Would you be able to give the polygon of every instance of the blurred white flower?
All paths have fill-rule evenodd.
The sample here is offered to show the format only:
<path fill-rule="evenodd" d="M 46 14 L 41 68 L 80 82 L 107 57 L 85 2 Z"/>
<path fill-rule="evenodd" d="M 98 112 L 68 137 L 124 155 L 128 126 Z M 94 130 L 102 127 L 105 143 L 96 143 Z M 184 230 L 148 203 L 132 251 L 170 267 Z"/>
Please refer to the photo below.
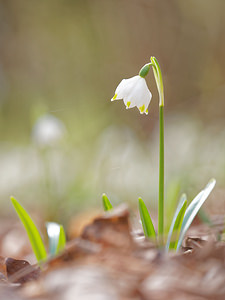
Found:
<path fill-rule="evenodd" d="M 146 113 L 144 114 L 148 114 L 148 107 L 150 103 L 152 96 L 152 95 L 147 86 L 146 81 L 144 78 L 139 75 L 138 75 L 131 78 L 122 80 L 116 89 L 115 94 L 111 101 L 118 100 L 122 100 L 123 98 L 123 101 L 127 109 L 132 108 L 136 106 L 139 110 L 141 114 Z"/>
<path fill-rule="evenodd" d="M 56 145 L 63 137 L 65 135 L 66 131 L 65 124 L 57 118 L 49 114 L 40 117 L 36 122 L 33 128 L 32 133 L 32 138 L 37 145 L 41 147 L 52 146 Z"/>
<path fill-rule="evenodd" d="M 60 225 L 58 223 L 52 222 L 47 222 L 46 224 L 47 232 L 49 239 L 49 251 L 51 255 L 54 255 L 56 253 L 59 240 L 60 229 Z"/>

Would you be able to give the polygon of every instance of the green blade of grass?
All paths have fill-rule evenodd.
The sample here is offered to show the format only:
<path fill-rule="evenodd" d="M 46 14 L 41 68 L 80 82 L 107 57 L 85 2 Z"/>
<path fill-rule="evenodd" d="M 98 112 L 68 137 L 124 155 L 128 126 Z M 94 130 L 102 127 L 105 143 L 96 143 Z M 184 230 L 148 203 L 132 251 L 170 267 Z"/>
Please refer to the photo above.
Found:
<path fill-rule="evenodd" d="M 166 245 L 166 250 L 168 253 L 169 249 L 176 249 L 176 248 L 178 241 L 179 234 L 184 216 L 185 211 L 187 206 L 187 198 L 185 194 L 183 194 L 180 199 L 176 210 L 171 224 L 170 228 Z"/>
<path fill-rule="evenodd" d="M 182 224 L 179 238 L 176 251 L 177 250 L 178 251 L 181 246 L 182 242 L 187 231 L 198 212 L 201 207 L 204 203 L 207 198 L 213 189 L 216 183 L 216 181 L 215 179 L 211 179 L 204 189 L 195 197 L 188 207 L 185 213 Z"/>
<path fill-rule="evenodd" d="M 105 211 L 109 211 L 109 210 L 113 209 L 113 207 L 106 195 L 107 194 L 103 194 L 102 197 L 103 206 Z"/>
<path fill-rule="evenodd" d="M 28 213 L 26 211 L 19 203 L 15 198 L 11 197 L 11 200 L 14 207 L 20 219 L 23 224 L 26 231 L 32 247 L 34 253 L 39 264 L 40 263 L 47 259 L 47 254 L 42 240 L 38 230 Z"/>
<path fill-rule="evenodd" d="M 156 235 L 155 231 L 151 218 L 144 202 L 140 197 L 139 200 L 139 211 L 141 219 L 143 229 L 145 236 L 145 237 L 156 240 Z"/>
<path fill-rule="evenodd" d="M 55 253 L 58 253 L 62 251 L 65 247 L 66 243 L 66 237 L 64 229 L 62 225 L 60 225 L 60 230 L 58 242 L 57 248 L 57 252 Z"/>

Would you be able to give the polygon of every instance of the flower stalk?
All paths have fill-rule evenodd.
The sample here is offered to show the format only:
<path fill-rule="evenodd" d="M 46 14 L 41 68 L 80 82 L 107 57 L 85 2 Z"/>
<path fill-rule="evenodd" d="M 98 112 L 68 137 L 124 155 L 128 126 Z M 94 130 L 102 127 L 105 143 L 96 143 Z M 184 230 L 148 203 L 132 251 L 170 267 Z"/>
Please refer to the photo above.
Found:
<path fill-rule="evenodd" d="M 150 103 L 152 96 L 147 86 L 145 78 L 148 74 L 151 66 L 152 67 L 158 91 L 159 95 L 159 188 L 158 211 L 158 241 L 159 245 L 163 245 L 164 223 L 164 92 L 162 76 L 161 70 L 158 62 L 155 57 L 151 57 L 150 62 L 144 65 L 141 69 L 138 75 L 127 79 L 123 79 L 117 87 L 114 96 L 111 101 L 123 99 L 123 101 L 127 109 L 130 108 L 137 107 L 141 114 L 148 114 L 148 107 Z"/>
<path fill-rule="evenodd" d="M 164 223 L 164 92 L 162 76 L 161 70 L 158 62 L 155 57 L 151 57 L 151 63 L 159 95 L 159 179 L 158 212 L 158 239 L 159 245 L 163 245 Z"/>
<path fill-rule="evenodd" d="M 158 228 L 159 244 L 163 244 L 164 224 L 164 106 L 159 106 L 159 189 L 158 210 Z"/>

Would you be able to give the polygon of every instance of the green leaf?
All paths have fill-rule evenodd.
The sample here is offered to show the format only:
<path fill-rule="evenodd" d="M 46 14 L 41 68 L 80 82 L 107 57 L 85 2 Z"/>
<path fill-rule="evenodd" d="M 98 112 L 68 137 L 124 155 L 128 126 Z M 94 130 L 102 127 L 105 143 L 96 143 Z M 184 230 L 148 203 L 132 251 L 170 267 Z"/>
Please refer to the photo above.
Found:
<path fill-rule="evenodd" d="M 66 243 L 66 237 L 64 229 L 62 225 L 60 225 L 60 231 L 58 243 L 57 248 L 57 252 L 55 253 L 58 253 L 62 251 L 65 247 Z"/>
<path fill-rule="evenodd" d="M 143 229 L 145 236 L 146 237 L 152 239 L 156 239 L 156 235 L 154 227 L 152 221 L 145 204 L 143 200 L 140 197 L 139 199 L 139 211 L 141 219 Z"/>
<path fill-rule="evenodd" d="M 14 207 L 20 219 L 24 226 L 31 244 L 32 248 L 38 262 L 39 263 L 43 262 L 47 258 L 47 254 L 42 240 L 38 230 L 28 213 L 26 211 L 19 203 L 15 198 L 11 197 L 11 200 Z"/>
<path fill-rule="evenodd" d="M 177 246 L 177 252 L 181 246 L 183 240 L 185 235 L 191 224 L 198 212 L 201 207 L 204 203 L 207 198 L 213 189 L 216 183 L 216 181 L 215 179 L 211 179 L 204 189 L 195 197 L 188 207 L 185 213 L 182 224 L 179 238 Z"/>
<path fill-rule="evenodd" d="M 103 194 L 102 196 L 103 206 L 105 211 L 109 211 L 109 210 L 113 209 L 113 207 L 106 195 L 107 194 Z"/>
<path fill-rule="evenodd" d="M 187 206 L 187 198 L 185 194 L 184 193 L 181 197 L 174 215 L 170 228 L 166 245 L 166 250 L 168 253 L 169 249 L 176 249 L 176 248 L 178 241 L 179 234 L 184 216 L 185 211 Z M 171 239 L 172 237 L 172 241 Z"/>

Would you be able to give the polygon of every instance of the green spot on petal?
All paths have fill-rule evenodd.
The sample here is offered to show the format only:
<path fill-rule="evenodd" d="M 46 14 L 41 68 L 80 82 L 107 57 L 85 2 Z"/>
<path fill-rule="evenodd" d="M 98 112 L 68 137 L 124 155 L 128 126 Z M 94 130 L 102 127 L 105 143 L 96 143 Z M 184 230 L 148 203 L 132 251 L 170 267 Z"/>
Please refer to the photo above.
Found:
<path fill-rule="evenodd" d="M 148 109 L 146 109 L 146 114 L 148 114 Z"/>
<path fill-rule="evenodd" d="M 140 107 L 139 108 L 140 112 L 143 113 L 145 109 L 145 105 L 144 105 Z"/>
<path fill-rule="evenodd" d="M 115 100 L 117 98 L 117 94 L 116 93 L 112 99 L 113 100 Z"/>
<path fill-rule="evenodd" d="M 129 108 L 131 104 L 131 102 L 129 100 L 127 103 L 127 107 Z"/>

